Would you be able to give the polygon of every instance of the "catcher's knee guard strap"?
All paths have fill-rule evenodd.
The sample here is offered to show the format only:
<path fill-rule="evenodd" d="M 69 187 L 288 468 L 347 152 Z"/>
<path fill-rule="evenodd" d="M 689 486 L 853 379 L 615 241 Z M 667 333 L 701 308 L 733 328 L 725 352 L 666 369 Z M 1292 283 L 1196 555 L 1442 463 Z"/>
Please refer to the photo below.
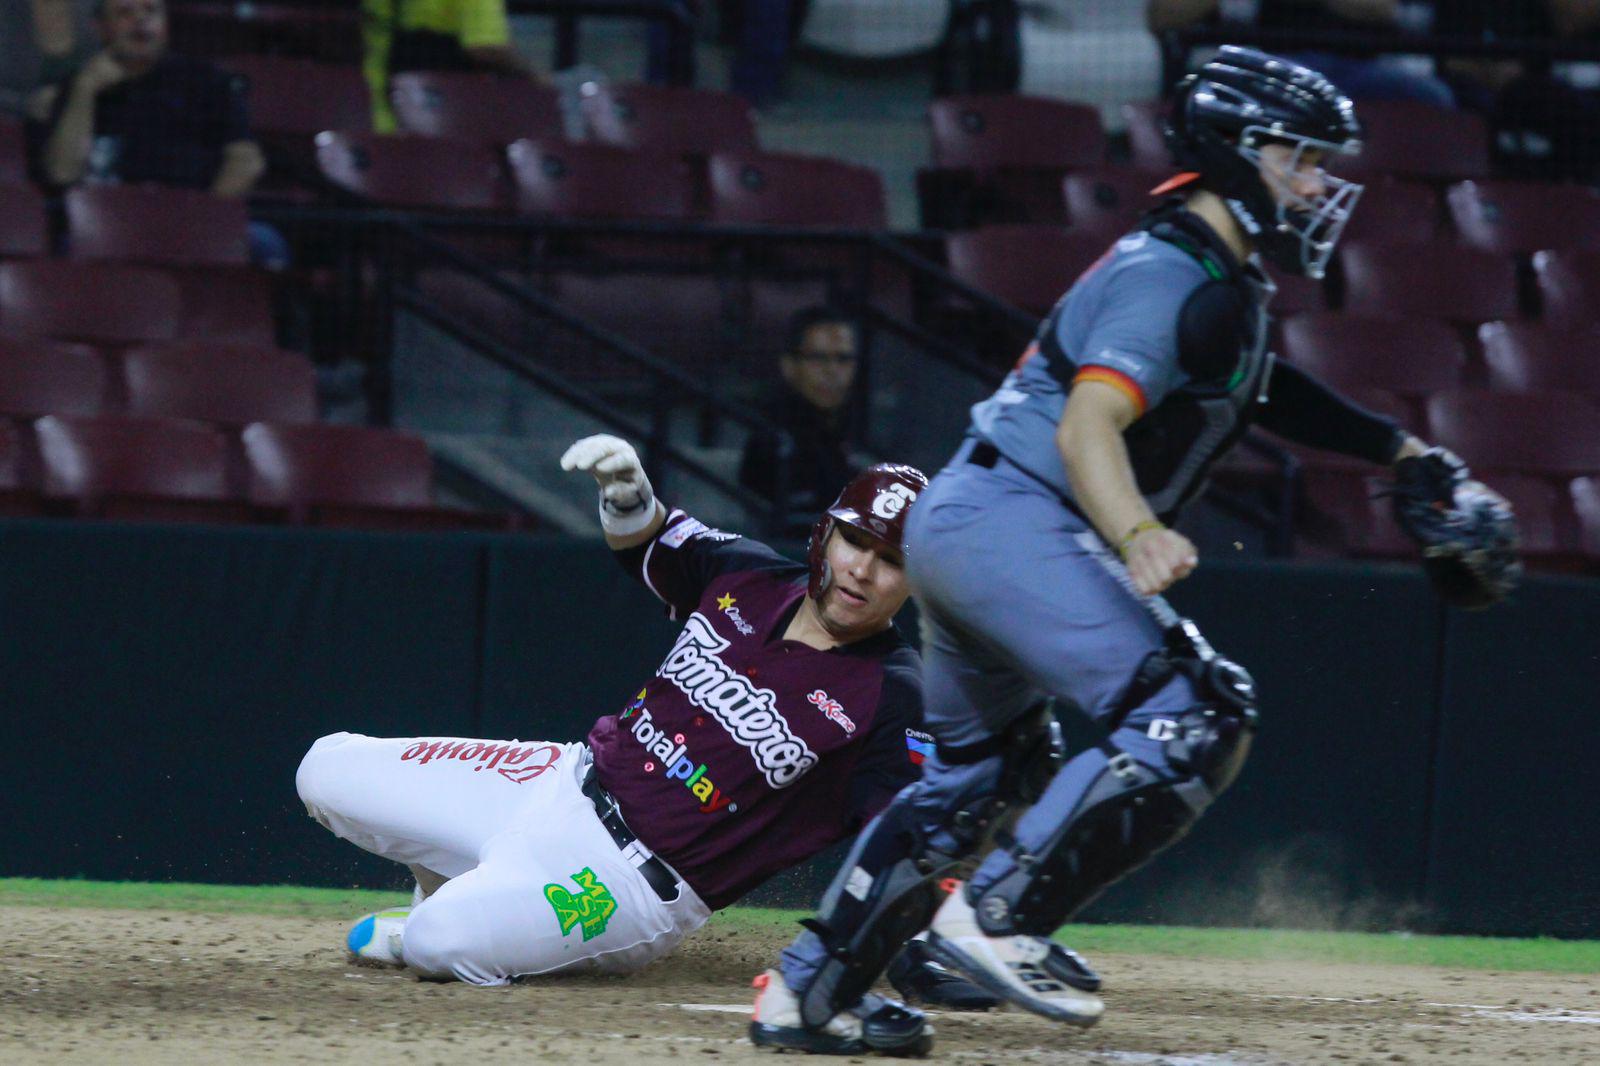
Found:
<path fill-rule="evenodd" d="M 997 755 L 1002 758 L 996 790 L 1004 802 L 1030 804 L 1038 799 L 1064 761 L 1065 745 L 1062 730 L 1051 701 L 1044 701 L 1014 721 L 1000 734 L 978 743 L 956 747 L 939 744 L 938 751 L 941 760 L 952 765 L 972 764 Z"/>
<path fill-rule="evenodd" d="M 1168 763 L 1185 776 L 1167 781 L 1125 753 L 1110 748 L 1111 757 L 1073 811 L 1043 848 L 1032 854 L 1013 841 L 1009 847 L 1016 866 L 974 901 L 980 927 L 990 935 L 1049 935 L 1103 889 L 1182 836 L 1221 790 L 1235 778 L 1247 754 L 1255 718 L 1238 709 L 1204 706 L 1180 715 L 1165 743 Z"/>
<path fill-rule="evenodd" d="M 939 853 L 928 847 L 913 804 L 898 799 L 864 832 L 827 891 L 817 917 L 801 923 L 818 936 L 827 952 L 827 960 L 818 968 L 810 986 L 800 991 L 802 1022 L 809 1027 L 819 1027 L 861 998 L 902 945 L 926 927 L 941 898 L 935 881 L 953 867 L 958 857 Z"/>

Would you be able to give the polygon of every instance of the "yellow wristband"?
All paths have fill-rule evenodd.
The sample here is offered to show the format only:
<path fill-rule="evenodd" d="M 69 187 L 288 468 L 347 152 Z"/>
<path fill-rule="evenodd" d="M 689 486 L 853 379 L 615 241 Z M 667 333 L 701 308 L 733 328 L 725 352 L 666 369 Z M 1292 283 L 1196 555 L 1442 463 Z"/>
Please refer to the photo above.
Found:
<path fill-rule="evenodd" d="M 1119 556 L 1126 557 L 1126 553 L 1133 541 L 1143 532 L 1168 528 L 1161 521 L 1154 519 L 1147 519 L 1137 523 L 1125 534 L 1119 542 L 1117 548 Z"/>

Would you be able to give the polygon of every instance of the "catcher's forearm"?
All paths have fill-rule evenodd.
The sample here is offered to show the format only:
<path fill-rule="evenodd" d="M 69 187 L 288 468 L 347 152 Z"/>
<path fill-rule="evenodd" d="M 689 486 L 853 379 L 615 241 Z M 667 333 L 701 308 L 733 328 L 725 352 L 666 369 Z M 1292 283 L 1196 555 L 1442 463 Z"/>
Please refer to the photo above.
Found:
<path fill-rule="evenodd" d="M 1392 420 L 1369 411 L 1336 394 L 1301 368 L 1280 362 L 1274 364 L 1267 398 L 1258 409 L 1257 422 L 1265 428 L 1290 440 L 1316 448 L 1342 453 L 1386 465 L 1397 459 L 1409 436 Z"/>

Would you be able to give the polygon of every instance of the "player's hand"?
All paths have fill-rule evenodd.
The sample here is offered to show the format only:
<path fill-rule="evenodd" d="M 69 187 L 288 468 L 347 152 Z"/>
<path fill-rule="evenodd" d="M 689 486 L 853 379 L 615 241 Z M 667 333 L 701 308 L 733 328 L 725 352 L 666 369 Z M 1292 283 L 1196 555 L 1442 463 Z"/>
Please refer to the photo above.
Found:
<path fill-rule="evenodd" d="M 1198 563 L 1198 553 L 1192 542 L 1180 533 L 1167 528 L 1152 528 L 1139 533 L 1128 545 L 1124 557 L 1129 572 L 1140 595 L 1154 595 L 1162 592 L 1194 570 Z"/>
<path fill-rule="evenodd" d="M 634 523 L 629 519 L 653 515 L 655 506 L 653 492 L 635 448 L 624 439 L 609 434 L 600 434 L 584 438 L 572 444 L 561 457 L 560 464 L 563 470 L 590 472 L 600 486 L 602 516 L 610 516 L 622 530 Z"/>
<path fill-rule="evenodd" d="M 108 52 L 103 50 L 96 54 L 87 61 L 77 75 L 77 85 L 89 93 L 97 94 L 125 80 L 130 76 L 129 71 Z"/>

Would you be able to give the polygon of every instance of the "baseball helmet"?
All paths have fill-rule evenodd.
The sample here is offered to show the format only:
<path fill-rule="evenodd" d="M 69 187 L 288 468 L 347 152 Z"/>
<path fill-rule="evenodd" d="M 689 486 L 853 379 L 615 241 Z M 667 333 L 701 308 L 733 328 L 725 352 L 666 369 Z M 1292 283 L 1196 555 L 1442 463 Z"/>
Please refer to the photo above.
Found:
<path fill-rule="evenodd" d="M 1261 167 L 1261 146 L 1273 143 L 1289 146 L 1295 153 L 1283 173 L 1294 174 L 1305 151 L 1318 148 L 1327 155 L 1357 153 L 1361 150 L 1361 132 L 1352 101 L 1316 70 L 1248 47 L 1223 46 L 1218 55 L 1180 85 L 1164 134 L 1179 167 L 1199 174 L 1201 186 L 1219 195 L 1263 256 L 1284 270 L 1316 278 L 1323 277 L 1338 239 L 1364 186 L 1324 174 L 1324 194 L 1315 201 L 1295 194 L 1285 178 L 1270 187 Z"/>
<path fill-rule="evenodd" d="M 841 523 L 851 526 L 871 537 L 897 549 L 902 546 L 905 518 L 910 506 L 929 482 L 919 469 L 904 464 L 877 464 L 861 472 L 846 485 L 833 503 L 813 525 L 808 548 L 809 579 L 808 594 L 813 599 L 820 599 L 831 583 L 832 575 L 826 559 L 826 545 L 836 524 Z"/>

